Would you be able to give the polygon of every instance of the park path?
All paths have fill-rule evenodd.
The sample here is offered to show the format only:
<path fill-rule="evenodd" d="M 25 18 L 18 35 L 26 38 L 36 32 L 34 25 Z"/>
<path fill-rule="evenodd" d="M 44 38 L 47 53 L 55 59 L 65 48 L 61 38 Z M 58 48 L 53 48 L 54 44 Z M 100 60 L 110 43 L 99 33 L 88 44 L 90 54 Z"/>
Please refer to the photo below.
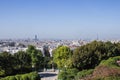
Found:
<path fill-rule="evenodd" d="M 53 72 L 47 71 L 43 72 L 39 72 L 40 77 L 41 75 L 41 80 L 57 80 L 58 72 L 58 71 Z"/>

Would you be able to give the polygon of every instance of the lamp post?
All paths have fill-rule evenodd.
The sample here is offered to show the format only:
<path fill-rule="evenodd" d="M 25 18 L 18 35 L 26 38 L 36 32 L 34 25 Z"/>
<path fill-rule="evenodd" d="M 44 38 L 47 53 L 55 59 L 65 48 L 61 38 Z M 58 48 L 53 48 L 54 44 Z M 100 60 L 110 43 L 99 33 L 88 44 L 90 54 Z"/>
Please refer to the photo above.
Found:
<path fill-rule="evenodd" d="M 65 79 L 67 79 L 67 66 L 65 64 Z"/>
<path fill-rule="evenodd" d="M 66 70 L 67 66 L 65 64 L 65 72 L 66 74 Z"/>
<path fill-rule="evenodd" d="M 45 66 L 45 56 L 44 59 L 44 73 L 46 71 Z"/>
<path fill-rule="evenodd" d="M 35 66 L 33 64 L 32 67 L 32 71 L 34 71 Z"/>
<path fill-rule="evenodd" d="M 54 66 L 54 62 L 52 60 L 52 71 L 55 72 Z"/>

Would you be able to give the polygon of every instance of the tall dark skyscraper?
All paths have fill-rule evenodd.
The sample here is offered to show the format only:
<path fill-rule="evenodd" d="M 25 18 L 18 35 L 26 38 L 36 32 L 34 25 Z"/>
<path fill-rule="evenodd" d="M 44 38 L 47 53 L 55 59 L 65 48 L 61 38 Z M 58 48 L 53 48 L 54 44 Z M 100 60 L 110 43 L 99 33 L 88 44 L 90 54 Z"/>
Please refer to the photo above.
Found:
<path fill-rule="evenodd" d="M 37 41 L 38 40 L 37 35 L 35 35 L 35 39 L 33 40 Z"/>

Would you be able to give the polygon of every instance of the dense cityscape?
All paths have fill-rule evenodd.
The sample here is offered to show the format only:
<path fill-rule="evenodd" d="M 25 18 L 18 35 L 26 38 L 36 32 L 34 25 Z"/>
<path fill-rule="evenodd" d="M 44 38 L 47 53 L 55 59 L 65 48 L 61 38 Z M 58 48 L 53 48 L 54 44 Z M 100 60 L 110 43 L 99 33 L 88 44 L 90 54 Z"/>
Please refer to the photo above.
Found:
<path fill-rule="evenodd" d="M 0 52 L 5 52 L 5 51 L 10 53 L 13 54 L 19 51 L 26 51 L 28 47 L 28 45 L 32 45 L 36 47 L 36 48 L 40 50 L 44 53 L 43 51 L 43 47 L 46 46 L 50 47 L 49 48 L 49 52 L 51 53 L 51 57 L 52 55 L 51 51 L 52 53 L 52 49 L 53 50 L 59 46 L 61 45 L 70 47 L 71 50 L 73 50 L 78 47 L 81 46 L 86 45 L 86 44 L 91 42 L 95 40 L 81 40 L 83 39 L 79 40 L 73 40 L 75 39 L 71 40 L 40 40 L 36 37 L 38 36 L 36 34 L 34 39 L 1 39 L 0 42 Z M 119 40 L 100 40 L 96 39 L 97 41 L 101 41 L 105 42 L 110 41 L 110 42 L 115 43 L 120 42 Z"/>

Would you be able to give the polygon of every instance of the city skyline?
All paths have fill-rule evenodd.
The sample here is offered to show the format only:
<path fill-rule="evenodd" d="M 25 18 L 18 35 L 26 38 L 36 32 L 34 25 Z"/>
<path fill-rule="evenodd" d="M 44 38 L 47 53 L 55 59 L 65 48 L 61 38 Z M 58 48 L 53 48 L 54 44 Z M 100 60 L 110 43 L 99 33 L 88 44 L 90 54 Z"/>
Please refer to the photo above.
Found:
<path fill-rule="evenodd" d="M 70 0 L 22 0 L 1 0 L 0 3 L 0 39 L 5 38 L 34 38 L 35 35 L 37 35 L 39 39 L 98 39 L 96 38 L 103 39 L 120 39 L 120 22 L 120 4 L 119 6 L 120 1 L 118 0 Z"/>

